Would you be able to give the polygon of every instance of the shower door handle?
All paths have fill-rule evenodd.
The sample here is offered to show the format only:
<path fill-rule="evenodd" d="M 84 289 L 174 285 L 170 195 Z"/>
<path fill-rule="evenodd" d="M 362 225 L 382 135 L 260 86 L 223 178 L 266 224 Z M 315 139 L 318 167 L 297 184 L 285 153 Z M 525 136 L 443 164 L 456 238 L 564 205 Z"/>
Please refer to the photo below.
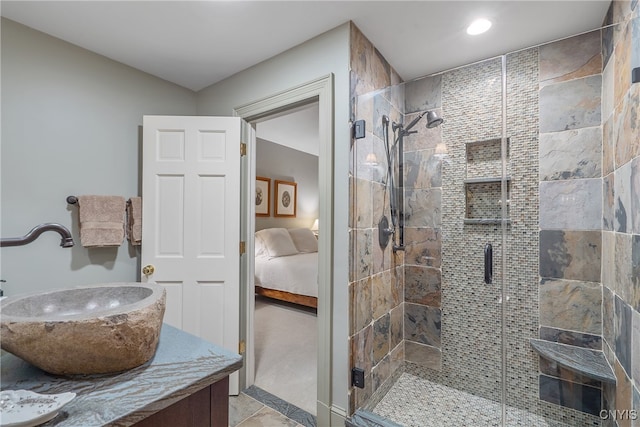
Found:
<path fill-rule="evenodd" d="M 486 284 L 492 284 L 493 268 L 493 254 L 492 245 L 489 243 L 487 243 L 484 248 L 484 280 Z"/>

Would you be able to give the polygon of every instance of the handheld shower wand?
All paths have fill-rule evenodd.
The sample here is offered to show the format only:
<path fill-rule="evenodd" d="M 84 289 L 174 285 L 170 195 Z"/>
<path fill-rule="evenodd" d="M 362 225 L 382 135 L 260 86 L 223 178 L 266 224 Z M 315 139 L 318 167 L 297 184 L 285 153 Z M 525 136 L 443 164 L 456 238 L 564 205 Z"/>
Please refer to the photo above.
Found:
<path fill-rule="evenodd" d="M 425 111 L 421 113 L 405 126 L 401 123 L 392 122 L 392 127 L 394 134 L 394 143 L 391 148 L 389 144 L 389 116 L 382 115 L 383 133 L 387 159 L 388 173 L 388 183 L 390 191 L 390 204 L 391 228 L 386 216 L 382 217 L 378 225 L 379 233 L 379 244 L 383 249 L 387 246 L 390 236 L 395 234 L 396 226 L 399 230 L 399 245 L 394 242 L 393 251 L 404 250 L 404 213 L 403 208 L 404 200 L 403 193 L 404 189 L 403 180 L 403 138 L 408 135 L 417 133 L 417 130 L 411 130 L 426 114 L 427 120 L 426 128 L 433 128 L 442 124 L 445 121 L 437 115 L 434 111 Z M 398 173 L 399 177 L 398 196 L 396 190 L 392 162 L 392 150 L 398 148 Z"/>

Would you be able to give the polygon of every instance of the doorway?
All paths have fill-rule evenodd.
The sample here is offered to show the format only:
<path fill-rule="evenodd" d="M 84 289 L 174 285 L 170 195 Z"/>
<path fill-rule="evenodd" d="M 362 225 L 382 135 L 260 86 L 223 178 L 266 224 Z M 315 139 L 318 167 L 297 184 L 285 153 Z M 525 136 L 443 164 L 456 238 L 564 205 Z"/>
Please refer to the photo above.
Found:
<path fill-rule="evenodd" d="M 252 122 L 256 132 L 255 174 L 256 178 L 256 210 L 254 244 L 255 297 L 254 322 L 255 373 L 253 386 L 315 416 L 317 412 L 317 335 L 318 259 L 317 228 L 319 208 L 318 177 L 319 132 L 318 101 Z M 286 209 L 280 196 L 284 197 L 289 207 L 294 203 L 293 210 Z"/>
<path fill-rule="evenodd" d="M 325 76 L 266 98 L 235 108 L 234 113 L 249 122 L 255 122 L 261 119 L 314 102 L 318 102 L 319 137 L 318 178 L 319 209 L 318 216 L 321 232 L 318 237 L 318 253 L 317 344 L 317 425 L 332 425 L 332 418 L 342 418 L 343 414 L 336 415 L 338 409 L 332 409 L 331 401 L 332 379 L 332 341 L 331 324 L 333 281 L 332 261 L 334 256 L 333 245 L 334 238 L 333 221 L 333 174 L 333 127 L 333 74 Z M 246 342 L 245 363 L 241 375 L 241 383 L 245 388 L 251 386 L 255 377 L 254 313 L 255 309 L 255 297 L 253 285 L 241 288 L 241 338 Z M 241 234 L 241 238 L 247 242 L 247 253 L 255 254 L 254 239 L 249 237 L 255 233 L 255 146 L 249 146 L 244 167 L 243 177 L 246 181 L 242 188 L 248 192 L 242 196 L 246 204 L 245 215 L 247 223 Z M 241 274 L 244 275 L 244 283 L 253 283 L 254 273 L 254 263 L 249 261 L 249 257 L 243 257 Z"/>

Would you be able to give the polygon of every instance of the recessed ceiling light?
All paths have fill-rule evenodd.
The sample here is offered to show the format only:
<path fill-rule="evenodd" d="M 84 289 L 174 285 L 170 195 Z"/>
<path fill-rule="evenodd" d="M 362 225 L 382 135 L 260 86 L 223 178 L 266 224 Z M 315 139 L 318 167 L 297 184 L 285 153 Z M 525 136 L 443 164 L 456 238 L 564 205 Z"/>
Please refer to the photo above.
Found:
<path fill-rule="evenodd" d="M 476 35 L 481 34 L 487 31 L 493 24 L 487 19 L 482 18 L 476 20 L 471 23 L 467 29 L 467 33 L 470 35 Z"/>

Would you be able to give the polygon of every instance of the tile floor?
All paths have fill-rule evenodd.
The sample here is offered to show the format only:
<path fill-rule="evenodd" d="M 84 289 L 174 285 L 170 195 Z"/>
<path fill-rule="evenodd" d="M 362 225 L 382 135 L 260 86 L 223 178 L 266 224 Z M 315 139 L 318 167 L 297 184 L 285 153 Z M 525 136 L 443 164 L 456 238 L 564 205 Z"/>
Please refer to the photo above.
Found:
<path fill-rule="evenodd" d="M 229 409 L 229 427 L 316 427 L 316 420 L 314 416 L 303 410 L 269 393 L 254 386 L 242 391 L 237 397 L 230 396 Z"/>
<path fill-rule="evenodd" d="M 407 427 L 457 427 L 469 425 L 469 420 L 473 420 L 473 426 L 499 426 L 501 422 L 501 408 L 499 403 L 435 383 L 423 379 L 405 372 L 399 378 L 382 400 L 375 407 L 373 413 Z M 519 409 L 508 407 L 506 414 L 506 424 L 510 427 L 564 427 L 565 424 L 549 421 L 542 417 Z"/>

